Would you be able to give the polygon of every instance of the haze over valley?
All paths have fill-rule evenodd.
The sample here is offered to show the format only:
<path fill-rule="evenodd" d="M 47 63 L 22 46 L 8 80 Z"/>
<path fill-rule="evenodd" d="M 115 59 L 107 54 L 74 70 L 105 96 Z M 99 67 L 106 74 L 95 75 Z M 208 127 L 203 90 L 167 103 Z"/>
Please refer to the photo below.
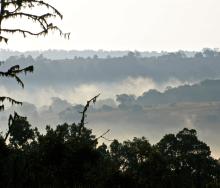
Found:
<path fill-rule="evenodd" d="M 66 122 L 71 123 L 80 121 L 80 112 L 87 100 L 100 93 L 102 93 L 96 104 L 89 110 L 88 117 L 88 127 L 93 129 L 95 133 L 99 134 L 108 129 L 112 129 L 108 135 L 109 139 L 115 139 L 124 140 L 136 136 L 146 136 L 152 143 L 156 143 L 164 134 L 173 132 L 175 133 L 185 127 L 196 129 L 201 139 L 211 146 L 213 156 L 217 157 L 220 156 L 219 137 L 217 133 L 220 131 L 220 120 L 219 116 L 220 110 L 220 51 L 209 49 L 205 49 L 200 52 L 184 52 L 182 51 L 170 53 L 166 52 L 161 53 L 143 52 L 142 53 L 125 51 L 116 52 L 90 51 L 76 53 L 65 51 L 55 51 L 56 57 L 50 51 L 50 59 L 47 51 L 43 51 L 39 54 L 32 52 L 20 53 L 1 51 L 0 56 L 6 60 L 1 66 L 3 70 L 15 64 L 19 64 L 22 68 L 29 65 L 34 65 L 34 74 L 21 77 L 25 84 L 24 90 L 20 88 L 14 80 L 2 78 L 1 83 L 0 91 L 3 96 L 6 95 L 16 98 L 24 102 L 23 106 L 7 107 L 5 112 L 1 113 L 0 122 L 6 130 L 7 125 L 8 115 L 15 110 L 24 116 L 27 116 L 32 125 L 39 127 L 42 132 L 47 124 L 53 126 Z M 63 54 L 69 54 L 69 58 L 62 59 Z M 13 56 L 6 56 L 11 53 Z"/>

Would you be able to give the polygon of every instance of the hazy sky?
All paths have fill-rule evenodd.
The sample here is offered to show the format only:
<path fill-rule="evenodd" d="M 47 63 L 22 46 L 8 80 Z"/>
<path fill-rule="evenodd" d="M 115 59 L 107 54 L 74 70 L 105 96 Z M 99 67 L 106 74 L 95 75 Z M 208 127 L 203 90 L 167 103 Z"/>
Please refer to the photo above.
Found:
<path fill-rule="evenodd" d="M 62 12 L 64 16 L 62 22 L 58 21 L 58 23 L 64 31 L 71 32 L 71 39 L 68 41 L 60 38 L 58 34 L 43 38 L 35 38 L 31 37 L 24 39 L 20 37 L 16 36 L 11 37 L 8 45 L 1 44 L 1 48 L 6 48 L 22 50 L 56 49 L 94 49 L 117 50 L 140 50 L 144 51 L 161 50 L 175 51 L 180 49 L 193 50 L 199 50 L 205 47 L 216 48 L 220 47 L 220 26 L 219 22 L 220 14 L 220 0 L 61 0 L 50 0 L 50 2 Z"/>

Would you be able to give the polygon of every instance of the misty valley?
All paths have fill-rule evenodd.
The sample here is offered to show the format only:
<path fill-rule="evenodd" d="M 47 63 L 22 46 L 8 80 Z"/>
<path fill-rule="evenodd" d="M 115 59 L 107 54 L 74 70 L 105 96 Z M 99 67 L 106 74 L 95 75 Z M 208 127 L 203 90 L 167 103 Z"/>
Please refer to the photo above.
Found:
<path fill-rule="evenodd" d="M 99 93 L 102 93 L 95 105 L 90 107 L 88 117 L 88 127 L 93 129 L 96 133 L 100 133 L 107 129 L 111 129 L 109 136 L 121 140 L 129 139 L 134 136 L 146 136 L 152 143 L 156 143 L 163 135 L 170 132 L 175 133 L 185 127 L 197 130 L 201 139 L 207 142 L 211 147 L 213 156 L 218 158 L 220 149 L 218 144 L 219 140 L 218 132 L 219 130 L 219 120 L 220 82 L 219 78 L 220 72 L 220 52 L 209 49 L 205 49 L 201 52 L 191 52 L 161 53 L 156 54 L 136 52 L 117 52 L 117 56 L 110 52 L 97 51 L 97 56 L 94 50 L 92 56 L 82 57 L 76 55 L 86 56 L 89 52 L 72 52 L 76 56 L 72 59 L 61 59 L 63 54 L 55 56 L 59 51 L 54 51 L 54 55 L 57 59 L 52 58 L 52 51 L 50 54 L 51 59 L 44 57 L 48 52 L 43 50 L 38 56 L 34 55 L 38 52 L 31 52 L 12 56 L 8 55 L 15 52 L 6 51 L 2 50 L 0 54 L 6 58 L 5 63 L 1 65 L 3 70 L 17 62 L 22 67 L 34 65 L 34 75 L 22 76 L 25 86 L 24 90 L 20 89 L 13 80 L 2 78 L 0 90 L 3 95 L 9 95 L 15 98 L 19 96 L 20 100 L 24 102 L 22 106 L 18 106 L 8 107 L 5 112 L 0 114 L 0 120 L 4 130 L 7 128 L 8 115 L 15 111 L 22 115 L 27 117 L 32 124 L 44 131 L 45 125 L 55 125 L 66 122 L 70 123 L 79 121 L 81 116 L 80 112 L 87 100 Z M 71 52 L 65 51 L 60 52 L 71 55 Z M 16 90 L 12 89 L 17 86 Z"/>
<path fill-rule="evenodd" d="M 76 0 L 72 1 L 46 0 L 0 0 L 0 169 L 0 188 L 220 188 L 220 52 L 219 48 L 220 42 L 219 34 L 220 0 L 215 0 L 137 0 Z"/>
<path fill-rule="evenodd" d="M 38 182 L 37 188 L 51 185 L 55 187 L 170 187 L 211 187 L 218 186 L 218 179 L 220 167 L 218 160 L 220 153 L 219 141 L 220 105 L 220 52 L 206 48 L 202 52 L 151 53 L 143 52 L 111 52 L 93 51 L 92 56 L 86 56 L 88 52 L 80 52 L 81 57 L 75 52 L 62 51 L 70 56 L 72 52 L 76 57 L 64 60 L 58 51 L 50 52 L 50 59 L 47 51 L 19 53 L 1 50 L 0 53 L 5 61 L 1 65 L 2 70 L 7 70 L 8 67 L 18 64 L 22 67 L 34 66 L 34 75 L 28 74 L 21 77 L 25 84 L 25 90 L 20 89 L 14 81 L 3 77 L 0 81 L 1 83 L 0 91 L 3 96 L 19 97 L 23 102 L 22 106 L 5 103 L 5 110 L 0 115 L 1 130 L 8 136 L 4 138 L 9 144 L 9 148 L 5 147 L 2 139 L 1 144 L 5 153 L 0 153 L 6 163 L 10 163 L 5 156 L 15 157 L 19 154 L 9 155 L 14 149 L 23 157 L 14 162 L 21 174 L 27 177 L 20 181 L 19 186 L 27 185 L 33 187 L 33 182 Z M 14 165 L 0 173 L 1 177 L 13 176 L 9 186 L 14 187 L 19 175 L 12 176 Z M 98 93 L 102 94 L 93 101 L 87 106 L 88 100 L 97 95 Z M 82 129 L 82 113 L 86 109 Z M 38 171 L 43 171 L 45 175 L 41 177 Z M 33 177 L 28 175 L 29 171 L 33 173 Z M 2 186 L 8 182 L 2 181 Z M 200 166 L 202 162 L 206 166 Z M 14 57 L 9 55 L 15 53 Z M 185 182 L 186 177 L 189 181 Z"/>

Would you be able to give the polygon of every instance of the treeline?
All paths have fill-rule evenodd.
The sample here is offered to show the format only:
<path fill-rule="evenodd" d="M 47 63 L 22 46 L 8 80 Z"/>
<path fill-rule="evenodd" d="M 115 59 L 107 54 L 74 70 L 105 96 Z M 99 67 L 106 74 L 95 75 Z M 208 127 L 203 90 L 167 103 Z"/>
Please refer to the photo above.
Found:
<path fill-rule="evenodd" d="M 0 55 L 5 61 L 8 57 L 12 56 L 16 56 L 23 55 L 27 56 L 30 55 L 35 58 L 36 57 L 42 54 L 47 58 L 50 59 L 72 59 L 77 56 L 78 57 L 89 58 L 87 57 L 93 58 L 91 57 L 97 56 L 101 58 L 114 57 L 121 57 L 126 55 L 129 51 L 119 51 L 113 50 L 115 51 L 96 50 L 68 50 L 70 51 L 64 50 L 55 50 L 55 49 L 40 51 L 29 51 L 23 52 L 0 49 Z M 167 53 L 165 52 L 157 52 L 155 51 L 149 52 L 145 51 L 147 52 L 139 52 L 141 55 L 145 57 L 157 56 Z M 193 52 L 191 52 L 186 51 L 184 52 L 190 55 L 195 53 Z"/>
<path fill-rule="evenodd" d="M 163 92 L 153 89 L 143 93 L 142 95 L 137 97 L 133 95 L 124 94 L 118 95 L 116 96 L 117 101 L 121 104 L 118 106 L 124 109 L 125 108 L 133 105 L 148 106 L 152 106 L 164 104 L 170 104 L 174 105 L 175 103 L 186 102 L 211 102 L 220 101 L 220 80 L 205 80 L 197 84 L 189 85 L 186 84 L 175 88 L 169 87 Z"/>
<path fill-rule="evenodd" d="M 220 52 L 207 49 L 202 52 L 198 52 L 193 56 L 188 56 L 182 52 L 164 54 L 160 56 L 144 57 L 139 53 L 130 52 L 122 57 L 113 57 L 101 58 L 97 56 L 85 58 L 76 56 L 72 59 L 66 59 L 54 60 L 48 59 L 41 55 L 35 58 L 31 56 L 12 56 L 5 61 L 5 65 L 1 65 L 2 68 L 18 64 L 23 67 L 24 66 L 34 65 L 35 69 L 35 77 L 24 78 L 25 84 L 37 86 L 60 85 L 81 84 L 79 83 L 115 82 L 127 79 L 129 77 L 135 78 L 140 77 L 146 77 L 152 79 L 157 83 L 164 83 L 172 79 L 176 79 L 183 82 L 190 82 L 199 81 L 207 79 L 218 79 L 220 74 Z M 7 83 L 6 80 L 2 80 L 2 83 Z"/>
<path fill-rule="evenodd" d="M 155 145 L 150 144 L 148 140 L 144 137 L 120 142 L 117 140 L 108 140 L 106 133 L 99 136 L 93 135 L 91 130 L 80 124 L 66 124 L 58 125 L 54 130 L 49 126 L 46 127 L 46 131 L 44 135 L 30 125 L 26 118 L 22 117 L 15 113 L 15 115 L 10 117 L 8 131 L 5 135 L 1 134 L 0 141 L 0 187 L 11 187 L 15 188 L 32 187 L 68 187 L 121 188 L 177 188 L 213 188 L 220 187 L 220 165 L 217 160 L 211 157 L 211 152 L 209 146 L 197 138 L 197 134 L 195 130 L 185 128 L 176 134 L 167 134 Z M 101 139 L 105 139 L 110 145 L 101 144 Z"/>

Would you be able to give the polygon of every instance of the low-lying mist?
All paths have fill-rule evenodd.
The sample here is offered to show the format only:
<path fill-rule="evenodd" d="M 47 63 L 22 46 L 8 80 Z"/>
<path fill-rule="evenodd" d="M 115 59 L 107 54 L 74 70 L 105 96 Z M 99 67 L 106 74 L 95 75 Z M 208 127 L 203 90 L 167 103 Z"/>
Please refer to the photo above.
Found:
<path fill-rule="evenodd" d="M 14 80 L 2 79 L 0 89 L 1 96 L 8 96 L 24 102 L 22 106 L 7 106 L 6 110 L 0 114 L 0 122 L 4 131 L 7 127 L 7 122 L 9 114 L 15 111 L 23 116 L 27 116 L 32 126 L 36 126 L 43 132 L 46 125 L 50 125 L 54 128 L 57 124 L 77 122 L 80 122 L 80 112 L 87 100 L 100 93 L 102 93 L 95 105 L 88 110 L 87 127 L 92 128 L 97 135 L 99 135 L 108 129 L 112 129 L 107 136 L 110 140 L 115 138 L 120 140 L 129 139 L 135 136 L 146 136 L 150 142 L 155 143 L 158 141 L 167 133 L 177 132 L 184 127 L 196 129 L 201 139 L 211 146 L 213 156 L 220 157 L 219 137 L 220 125 L 219 111 L 220 113 L 220 82 L 218 79 L 220 75 L 220 54 L 217 52 L 210 54 L 204 51 L 200 53 L 195 53 L 194 56 L 185 56 L 181 53 L 163 54 L 159 56 L 144 57 L 136 53 L 132 53 L 119 57 L 100 58 L 96 56 L 87 58 L 77 57 L 73 59 L 55 60 L 51 60 L 41 56 L 34 58 L 30 56 L 15 56 L 8 58 L 2 66 L 2 69 L 5 70 L 12 65 L 18 64 L 22 67 L 34 64 L 35 69 L 33 75 L 28 75 L 22 78 L 25 84 L 24 90 L 18 86 Z"/>

